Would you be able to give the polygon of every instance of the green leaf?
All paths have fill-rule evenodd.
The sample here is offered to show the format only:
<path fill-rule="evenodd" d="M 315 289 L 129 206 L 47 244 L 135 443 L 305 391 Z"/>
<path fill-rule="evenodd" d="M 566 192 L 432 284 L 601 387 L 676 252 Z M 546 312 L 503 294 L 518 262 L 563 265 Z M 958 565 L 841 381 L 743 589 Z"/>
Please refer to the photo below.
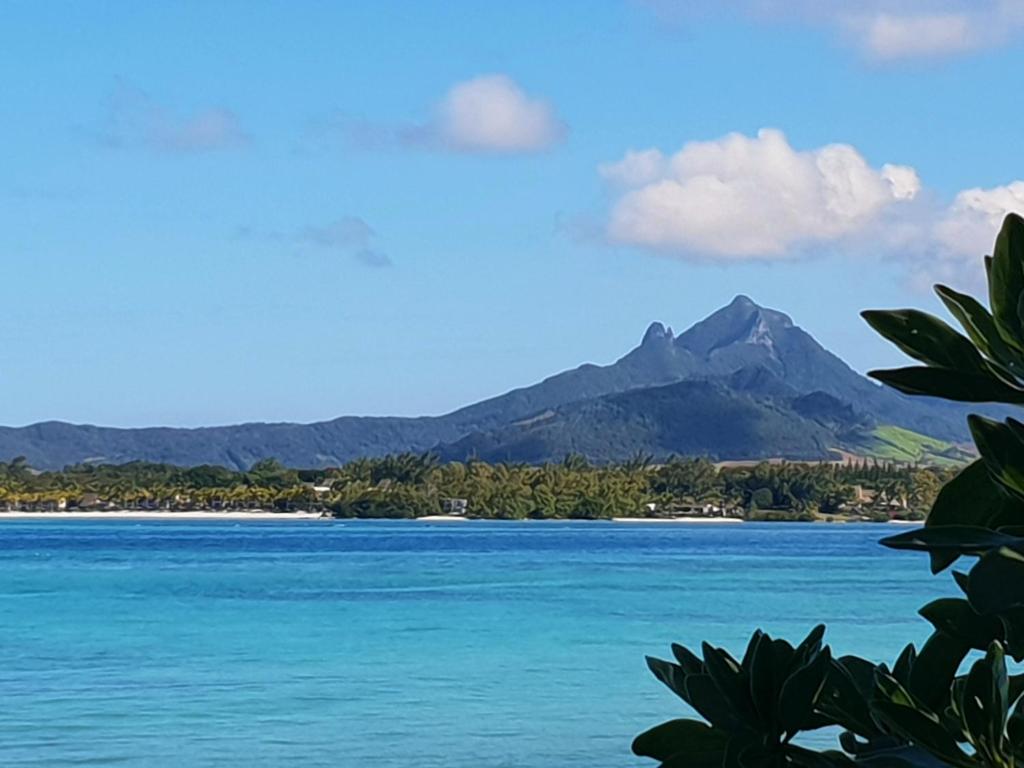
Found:
<path fill-rule="evenodd" d="M 970 649 L 970 645 L 964 640 L 941 631 L 936 631 L 927 640 L 917 655 L 911 669 L 907 684 L 908 691 L 914 698 L 935 711 L 941 711 L 946 702 L 952 682 L 960 666 Z"/>
<path fill-rule="evenodd" d="M 660 724 L 637 736 L 632 743 L 632 752 L 638 756 L 653 758 L 660 761 L 665 761 L 682 752 L 703 753 L 716 753 L 720 762 L 728 740 L 728 734 L 716 730 L 704 723 L 689 719 L 676 719 Z"/>
<path fill-rule="evenodd" d="M 817 705 L 818 709 L 844 728 L 866 738 L 876 737 L 880 734 L 871 717 L 867 702 L 867 697 L 873 686 L 874 666 L 864 660 L 858 659 L 852 664 L 861 670 L 858 674 L 864 679 L 859 683 L 848 666 L 855 657 L 844 657 L 832 661 L 825 687 Z M 866 673 L 860 663 L 867 667 Z"/>
<path fill-rule="evenodd" d="M 803 665 L 809 661 L 812 656 L 820 651 L 822 646 L 822 642 L 826 629 L 825 624 L 819 624 L 812 629 L 807 636 L 794 650 L 793 659 L 790 665 L 790 672 Z"/>
<path fill-rule="evenodd" d="M 893 666 L 892 674 L 902 685 L 907 686 L 909 681 L 911 669 L 916 659 L 916 649 L 913 643 L 906 645 Z"/>
<path fill-rule="evenodd" d="M 1024 219 L 1013 213 L 1007 215 L 997 237 L 991 260 L 989 280 L 990 302 L 994 319 L 1000 335 L 1005 342 L 1020 349 L 1024 336 L 1019 311 L 1021 297 L 1024 292 Z"/>
<path fill-rule="evenodd" d="M 975 526 L 948 525 L 933 527 L 925 527 L 882 539 L 881 543 L 889 548 L 963 555 L 981 555 L 995 548 L 1015 544 L 1020 539 L 989 529 Z"/>
<path fill-rule="evenodd" d="M 782 685 L 779 700 L 779 721 L 788 734 L 792 735 L 804 728 L 825 685 L 831 666 L 831 657 L 828 647 L 814 656 L 805 664 L 790 675 Z"/>
<path fill-rule="evenodd" d="M 1007 733 L 1012 744 L 1019 746 L 1024 745 L 1024 699 L 1018 699 L 1007 722 Z"/>
<path fill-rule="evenodd" d="M 1005 496 L 991 477 L 984 462 L 978 459 L 967 466 L 941 488 L 926 519 L 925 526 L 964 525 L 987 527 L 996 509 L 1001 509 Z M 934 551 L 930 553 L 932 573 L 939 573 L 959 558 L 959 553 Z"/>
<path fill-rule="evenodd" d="M 998 618 L 990 616 L 982 616 L 975 611 L 967 600 L 960 598 L 940 598 L 929 603 L 919 610 L 919 614 L 933 625 L 937 632 L 941 632 L 958 639 L 970 648 L 985 651 L 994 639 L 1001 639 L 1004 635 L 1004 627 Z"/>
<path fill-rule="evenodd" d="M 686 674 L 697 674 L 704 671 L 704 664 L 700 658 L 683 646 L 673 643 L 670 648 L 679 665 Z"/>
<path fill-rule="evenodd" d="M 1006 422 L 1002 423 L 973 414 L 968 417 L 968 424 L 975 442 L 985 464 L 993 478 L 1002 487 L 1019 498 L 1024 499 L 1024 443 L 1021 439 L 1024 435 L 1019 423 Z"/>
<path fill-rule="evenodd" d="M 976 347 L 986 356 L 1006 366 L 1012 374 L 1017 375 L 1024 372 L 1024 359 L 1006 344 L 1002 338 L 991 314 L 983 305 L 974 298 L 938 284 L 934 289 L 951 314 L 955 317 Z"/>
<path fill-rule="evenodd" d="M 679 665 L 652 657 L 646 657 L 647 666 L 657 679 L 664 684 L 678 696 L 689 703 L 685 687 L 687 675 Z"/>
<path fill-rule="evenodd" d="M 999 614 L 1024 605 L 1024 544 L 1016 541 L 1015 546 L 1001 546 L 986 553 L 970 572 L 968 588 L 968 599 L 975 610 L 984 615 Z"/>
<path fill-rule="evenodd" d="M 1024 403 L 1024 389 L 1010 385 L 991 374 L 985 373 L 967 373 L 951 369 L 922 366 L 912 366 L 896 369 L 868 371 L 869 376 L 908 395 L 922 395 L 963 402 L 996 402 L 1016 404 Z"/>
<path fill-rule="evenodd" d="M 755 649 L 759 640 L 764 634 L 762 630 L 758 629 L 752 634 L 740 663 L 743 669 L 749 671 Z"/>
<path fill-rule="evenodd" d="M 961 717 L 971 742 L 980 753 L 991 756 L 999 756 L 1003 751 L 1003 735 L 1009 703 L 1008 698 L 1008 681 L 1002 649 L 998 642 L 993 642 L 986 655 L 973 664 L 967 677 L 960 702 Z"/>
<path fill-rule="evenodd" d="M 870 326 L 908 355 L 930 366 L 968 372 L 986 373 L 985 362 L 972 342 L 937 317 L 918 310 L 904 309 L 900 310 L 868 310 L 860 313 Z"/>
<path fill-rule="evenodd" d="M 706 674 L 689 675 L 685 682 L 685 689 L 688 703 L 713 726 L 730 732 L 742 730 L 750 730 L 750 726 L 725 697 L 710 675 Z"/>
<path fill-rule="evenodd" d="M 719 690 L 733 709 L 736 717 L 747 721 L 753 726 L 756 722 L 757 716 L 751 698 L 747 674 L 741 670 L 740 665 L 723 649 L 715 648 L 705 642 L 702 647 L 705 668 Z"/>
<path fill-rule="evenodd" d="M 1024 505 L 1008 497 L 990 475 L 984 460 L 977 459 L 965 467 L 951 480 L 944 485 L 938 494 L 926 521 L 925 526 L 966 525 L 994 528 L 1006 525 L 1016 520 L 1024 525 Z"/>
<path fill-rule="evenodd" d="M 974 768 L 973 761 L 959 747 L 954 736 L 944 729 L 936 717 L 910 706 L 886 700 L 879 700 L 874 703 L 875 714 L 890 730 L 942 760 L 959 768 Z"/>
<path fill-rule="evenodd" d="M 776 671 L 774 655 L 772 649 L 773 641 L 768 635 L 762 634 L 757 638 L 755 646 L 751 654 L 750 671 L 750 692 L 755 708 L 762 722 L 770 725 L 775 722 L 775 711 L 777 702 Z"/>
<path fill-rule="evenodd" d="M 1002 638 L 1006 646 L 1006 652 L 1017 662 L 1024 660 L 1024 606 L 1009 609 L 999 614 L 998 619 L 1003 629 Z"/>

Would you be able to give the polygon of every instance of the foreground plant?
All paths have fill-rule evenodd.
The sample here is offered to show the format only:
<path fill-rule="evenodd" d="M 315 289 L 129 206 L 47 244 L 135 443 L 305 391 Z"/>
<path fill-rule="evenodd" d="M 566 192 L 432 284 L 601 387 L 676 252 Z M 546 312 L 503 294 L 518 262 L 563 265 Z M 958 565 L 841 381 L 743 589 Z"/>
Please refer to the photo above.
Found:
<path fill-rule="evenodd" d="M 887 547 L 928 552 L 933 573 L 944 571 L 963 557 L 976 558 L 968 570 L 951 572 L 964 597 L 935 599 L 919 611 L 934 631 L 920 650 L 909 644 L 891 668 L 851 656 L 835 658 L 822 642 L 825 627 L 817 627 L 798 647 L 756 631 L 741 661 L 705 643 L 701 659 L 680 645 L 672 646 L 675 662 L 648 659 L 652 672 L 704 719 L 671 720 L 636 737 L 634 753 L 659 760 L 664 768 L 828 768 L 832 766 L 1011 768 L 1024 763 L 1024 675 L 1009 675 L 1006 658 L 1024 661 L 1024 422 L 971 415 L 967 421 L 980 457 L 957 474 L 938 494 L 923 528 L 882 540 Z M 918 310 L 865 311 L 867 323 L 922 365 L 868 374 L 903 393 L 964 401 L 1024 405 L 1024 219 L 1011 213 L 1005 220 L 991 256 L 986 257 L 990 310 L 971 297 L 940 285 L 935 291 L 965 332 L 961 333 L 938 318 Z M 814 751 L 793 742 L 798 733 L 832 725 L 843 728 L 836 750 Z M 966 674 L 959 674 L 964 661 L 974 656 Z"/>

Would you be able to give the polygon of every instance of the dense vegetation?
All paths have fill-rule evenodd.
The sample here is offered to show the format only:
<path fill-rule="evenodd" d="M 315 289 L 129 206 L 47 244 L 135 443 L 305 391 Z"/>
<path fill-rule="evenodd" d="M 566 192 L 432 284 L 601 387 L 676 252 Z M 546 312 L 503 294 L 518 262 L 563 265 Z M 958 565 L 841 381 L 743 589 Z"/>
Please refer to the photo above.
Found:
<path fill-rule="evenodd" d="M 981 457 L 956 474 L 937 495 L 923 527 L 882 541 L 890 547 L 929 552 L 933 574 L 944 571 L 963 557 L 976 558 L 965 571 L 952 572 L 962 597 L 934 599 L 919 611 L 934 631 L 920 650 L 910 643 L 891 667 L 853 656 L 835 657 L 823 641 L 825 627 L 817 627 L 798 645 L 756 631 L 741 658 L 705 642 L 700 656 L 677 644 L 672 647 L 674 661 L 648 659 L 652 672 L 704 719 L 673 719 L 640 735 L 633 744 L 636 754 L 657 759 L 664 768 L 815 768 L 937 766 L 961 768 L 1013 768 L 1024 763 L 1024 674 L 1011 674 L 1006 659 L 1024 662 L 1024 423 L 1011 418 L 1001 422 L 972 414 L 967 421 Z M 937 295 L 964 329 L 965 336 L 938 318 L 916 310 L 864 312 L 870 325 L 921 364 L 895 370 L 875 371 L 871 375 L 904 393 L 965 401 L 1024 405 L 1024 218 L 1009 214 L 986 263 L 991 311 L 971 297 L 938 285 Z M 837 750 L 817 751 L 800 745 L 799 733 L 828 726 L 842 728 Z"/>
<path fill-rule="evenodd" d="M 767 464 L 718 467 L 707 459 L 674 459 L 655 466 L 645 455 L 618 466 L 592 465 L 576 454 L 559 463 L 536 466 L 474 462 L 441 464 L 432 454 L 402 454 L 376 459 L 362 459 L 329 470 L 294 470 L 268 459 L 243 472 L 210 465 L 188 468 L 138 462 L 121 465 L 75 465 L 58 472 L 36 472 L 23 460 L 0 464 L 0 504 L 9 508 L 47 510 L 70 508 L 172 509 L 306 509 L 346 517 L 407 518 L 441 514 L 452 509 L 452 499 L 464 499 L 466 515 L 495 519 L 557 518 L 594 519 L 647 515 L 666 515 L 698 512 L 743 514 L 757 518 L 794 518 L 847 512 L 885 519 L 891 515 L 910 516 L 929 507 L 949 470 L 865 461 L 849 464 Z"/>

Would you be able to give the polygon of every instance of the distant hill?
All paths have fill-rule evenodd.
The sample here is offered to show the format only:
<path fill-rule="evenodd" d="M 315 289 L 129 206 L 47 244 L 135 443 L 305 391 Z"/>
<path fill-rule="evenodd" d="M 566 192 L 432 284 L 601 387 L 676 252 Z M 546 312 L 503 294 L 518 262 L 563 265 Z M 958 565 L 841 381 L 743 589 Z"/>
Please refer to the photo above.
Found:
<path fill-rule="evenodd" d="M 837 458 L 830 449 L 839 444 L 836 431 L 825 424 L 799 414 L 791 401 L 770 397 L 758 397 L 731 388 L 721 381 L 684 381 L 673 384 L 635 390 L 578 401 L 549 410 L 530 419 L 484 433 L 475 433 L 439 450 L 443 459 L 459 459 L 471 454 L 487 461 L 522 461 L 534 463 L 557 460 L 569 453 L 580 453 L 600 463 L 624 458 L 643 452 L 662 457 L 672 454 L 701 454 L 717 460 L 784 456 L 795 459 L 820 459 Z"/>
<path fill-rule="evenodd" d="M 707 454 L 724 460 L 768 457 L 825 458 L 836 448 L 878 451 L 883 455 L 912 455 L 892 447 L 895 433 L 876 430 L 893 427 L 948 445 L 967 440 L 964 406 L 923 398 L 910 398 L 872 383 L 821 346 L 786 315 L 739 296 L 728 305 L 677 336 L 660 323 L 651 324 L 638 346 L 613 363 L 605 366 L 587 364 L 439 417 L 345 417 L 309 424 L 251 424 L 193 429 L 165 428 L 117 429 L 50 421 L 21 428 L 0 428 L 0 459 L 24 455 L 35 468 L 57 468 L 82 461 L 116 463 L 139 459 L 184 465 L 215 464 L 244 469 L 261 459 L 273 457 L 293 466 L 328 466 L 356 458 L 394 452 L 436 450 L 447 458 L 460 459 L 472 455 L 516 461 L 543 461 L 575 450 L 597 461 L 621 460 L 641 449 L 655 454 Z M 906 447 L 905 435 L 895 441 Z"/>

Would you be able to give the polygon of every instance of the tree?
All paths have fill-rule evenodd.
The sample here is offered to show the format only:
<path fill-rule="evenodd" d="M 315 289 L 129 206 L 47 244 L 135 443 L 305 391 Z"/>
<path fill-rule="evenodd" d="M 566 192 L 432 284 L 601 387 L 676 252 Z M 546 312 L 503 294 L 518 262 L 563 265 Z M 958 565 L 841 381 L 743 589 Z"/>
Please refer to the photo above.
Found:
<path fill-rule="evenodd" d="M 756 631 L 741 661 L 705 642 L 701 658 L 682 646 L 673 646 L 674 661 L 647 660 L 653 673 L 702 716 L 703 720 L 672 720 L 641 734 L 633 743 L 634 753 L 659 760 L 663 767 L 724 766 L 731 768 L 846 768 L 856 760 L 888 768 L 935 764 L 965 768 L 1011 768 L 1024 762 L 1024 675 L 1009 675 L 1005 657 L 1024 662 L 1024 423 L 1011 418 L 999 421 L 972 414 L 968 421 L 980 457 L 945 483 L 935 497 L 923 528 L 882 540 L 888 547 L 928 552 L 933 573 L 944 571 L 962 557 L 976 558 L 967 571 L 952 575 L 963 597 L 942 597 L 925 605 L 919 614 L 933 625 L 933 634 L 919 650 L 910 643 L 891 667 L 848 656 L 835 659 L 823 641 L 824 627 L 819 627 L 796 646 Z M 1007 215 L 987 266 L 990 309 L 971 297 L 938 285 L 935 292 L 964 330 L 962 334 L 934 316 L 913 309 L 864 312 L 868 324 L 921 364 L 869 374 L 904 393 L 968 402 L 1024 403 L 1024 218 Z M 895 467 L 875 463 L 854 473 L 880 484 L 889 497 L 928 495 L 930 480 L 912 473 L 907 487 L 893 477 Z M 793 738 L 802 731 L 832 725 L 845 729 L 837 749 L 819 752 L 798 745 Z M 964 675 L 959 672 L 972 651 L 977 652 Z M 766 472 L 754 469 L 756 481 L 767 480 Z"/>

